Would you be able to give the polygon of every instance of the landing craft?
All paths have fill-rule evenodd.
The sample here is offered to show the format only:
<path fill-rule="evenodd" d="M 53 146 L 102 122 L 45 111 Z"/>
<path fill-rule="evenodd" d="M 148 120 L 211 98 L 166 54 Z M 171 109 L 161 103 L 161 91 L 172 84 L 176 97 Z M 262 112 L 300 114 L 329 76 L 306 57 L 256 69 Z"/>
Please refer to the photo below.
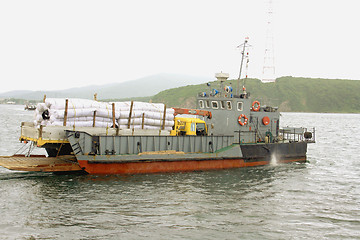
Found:
<path fill-rule="evenodd" d="M 226 84 L 229 74 L 219 73 L 214 75 L 218 80 L 220 88 L 209 89 L 198 94 L 196 100 L 197 109 L 167 108 L 165 104 L 159 104 L 132 102 L 127 104 L 115 103 L 100 103 L 96 101 L 67 99 L 52 99 L 52 103 L 38 110 L 43 119 L 36 123 L 22 123 L 20 142 L 31 142 L 33 146 L 44 148 L 49 156 L 16 155 L 0 157 L 0 165 L 11 170 L 55 172 L 66 172 L 81 171 L 91 174 L 134 174 L 193 171 L 223 169 L 259 166 L 277 163 L 306 162 L 307 143 L 315 143 L 315 129 L 287 127 L 280 130 L 280 114 L 276 107 L 264 106 L 257 100 L 252 100 L 244 85 L 241 92 L 239 88 L 234 94 L 232 86 Z M 179 114 L 193 115 L 198 118 L 184 117 Z M 89 125 L 84 124 L 83 119 L 87 120 L 92 119 Z M 128 107 L 119 109 L 116 104 Z"/>

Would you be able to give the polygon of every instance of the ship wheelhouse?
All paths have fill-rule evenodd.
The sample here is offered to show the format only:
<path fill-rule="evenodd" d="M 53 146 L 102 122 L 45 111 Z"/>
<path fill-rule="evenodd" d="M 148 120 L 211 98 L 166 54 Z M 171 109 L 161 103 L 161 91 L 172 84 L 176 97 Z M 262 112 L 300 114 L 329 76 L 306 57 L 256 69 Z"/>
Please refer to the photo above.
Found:
<path fill-rule="evenodd" d="M 199 93 L 197 97 L 197 109 L 211 111 L 212 115 L 212 119 L 206 119 L 210 135 L 218 136 L 225 135 L 234 135 L 234 142 L 247 143 L 267 142 L 268 143 L 275 142 L 279 135 L 279 123 L 280 115 L 276 108 L 267 106 L 261 106 L 259 101 L 255 101 L 251 100 L 250 95 L 243 86 L 243 92 L 239 94 L 233 94 L 233 90 L 231 86 L 224 86 L 229 75 L 225 73 L 218 73 L 214 75 L 218 80 L 219 84 L 218 89 L 214 88 L 206 92 Z M 210 83 L 206 85 L 210 87 Z"/>

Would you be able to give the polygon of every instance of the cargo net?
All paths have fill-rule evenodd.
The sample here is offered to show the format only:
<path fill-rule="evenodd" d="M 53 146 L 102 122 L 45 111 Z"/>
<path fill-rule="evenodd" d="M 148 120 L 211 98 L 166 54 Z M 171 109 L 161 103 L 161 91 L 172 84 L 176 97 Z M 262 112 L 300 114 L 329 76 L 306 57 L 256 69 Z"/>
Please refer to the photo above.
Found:
<path fill-rule="evenodd" d="M 129 102 L 100 102 L 93 100 L 81 99 L 47 98 L 44 103 L 40 103 L 36 106 L 34 123 L 36 127 L 43 126 L 65 126 L 88 127 L 96 127 L 109 128 L 114 127 L 122 129 L 156 129 L 171 130 L 174 124 L 174 109 L 170 108 L 166 108 L 166 105 L 161 103 Z"/>

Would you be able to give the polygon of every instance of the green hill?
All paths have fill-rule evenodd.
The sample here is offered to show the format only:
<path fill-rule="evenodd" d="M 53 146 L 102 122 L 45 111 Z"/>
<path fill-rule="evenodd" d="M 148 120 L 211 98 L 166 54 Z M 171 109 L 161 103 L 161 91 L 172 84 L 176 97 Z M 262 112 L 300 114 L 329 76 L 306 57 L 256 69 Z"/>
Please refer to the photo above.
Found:
<path fill-rule="evenodd" d="M 352 80 L 328 79 L 317 79 L 289 77 L 282 77 L 277 79 L 275 83 L 263 83 L 257 79 L 246 79 L 246 85 L 247 91 L 251 93 L 251 98 L 259 100 L 262 105 L 278 106 L 280 111 L 287 112 L 327 112 L 350 113 L 360 113 L 360 81 Z M 163 102 L 170 106 L 195 108 L 195 96 L 200 92 L 205 91 L 209 92 L 209 88 L 204 84 L 199 85 L 193 85 L 165 90 L 150 98 L 154 102 Z M 211 88 L 220 89 L 219 82 L 211 82 Z M 235 89 L 237 83 L 233 80 L 225 82 L 228 85 L 232 84 Z"/>
<path fill-rule="evenodd" d="M 282 77 L 277 79 L 275 83 L 263 83 L 257 79 L 247 79 L 246 84 L 247 92 L 250 92 L 252 99 L 261 101 L 261 105 L 278 106 L 280 111 L 285 112 L 319 112 L 350 113 L 360 113 L 360 81 L 354 80 L 328 79 L 300 78 L 296 77 Z M 164 90 L 153 96 L 147 96 L 139 97 L 110 99 L 112 95 L 102 94 L 103 98 L 102 101 L 119 101 L 130 100 L 159 102 L 163 102 L 170 107 L 178 107 L 195 108 L 195 101 L 196 95 L 200 92 L 208 92 L 212 89 L 220 89 L 220 83 L 216 81 L 212 81 L 210 89 L 205 83 L 197 85 L 190 85 Z M 230 80 L 223 84 L 232 85 L 235 89 L 238 83 L 234 80 Z M 6 103 L 10 98 L 4 98 L 0 103 Z M 81 97 L 74 91 L 74 96 Z M 121 93 L 116 96 L 126 96 Z M 81 89 L 76 92 L 80 93 Z M 21 103 L 19 100 L 15 102 Z"/>

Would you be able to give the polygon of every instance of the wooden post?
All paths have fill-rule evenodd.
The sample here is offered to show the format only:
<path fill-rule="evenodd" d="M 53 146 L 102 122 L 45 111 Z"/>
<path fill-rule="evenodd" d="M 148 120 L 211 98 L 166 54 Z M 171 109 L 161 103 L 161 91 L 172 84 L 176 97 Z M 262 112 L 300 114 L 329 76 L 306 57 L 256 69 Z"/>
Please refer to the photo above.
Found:
<path fill-rule="evenodd" d="M 43 125 L 40 125 L 39 132 L 39 137 L 37 138 L 42 139 L 43 129 Z"/>
<path fill-rule="evenodd" d="M 130 112 L 129 111 L 128 125 L 128 129 L 130 129 L 131 121 L 132 112 L 133 108 L 133 101 L 131 101 Z"/>
<path fill-rule="evenodd" d="M 43 98 L 43 102 L 45 103 L 46 97 L 46 93 Z"/>
<path fill-rule="evenodd" d="M 67 98 L 65 102 L 65 106 L 64 119 L 63 126 L 66 126 L 67 121 L 68 107 L 68 100 Z"/>
<path fill-rule="evenodd" d="M 96 109 L 93 114 L 93 127 L 97 126 L 96 125 Z"/>
<path fill-rule="evenodd" d="M 145 113 L 143 113 L 142 116 L 142 129 L 144 129 L 144 123 Z"/>
<path fill-rule="evenodd" d="M 166 104 L 164 104 L 164 107 L 163 120 L 161 129 L 164 130 L 165 129 L 165 125 L 166 113 Z"/>
<path fill-rule="evenodd" d="M 112 103 L 112 114 L 113 128 L 116 128 L 116 125 L 115 122 L 116 124 L 115 119 L 115 103 Z"/>

